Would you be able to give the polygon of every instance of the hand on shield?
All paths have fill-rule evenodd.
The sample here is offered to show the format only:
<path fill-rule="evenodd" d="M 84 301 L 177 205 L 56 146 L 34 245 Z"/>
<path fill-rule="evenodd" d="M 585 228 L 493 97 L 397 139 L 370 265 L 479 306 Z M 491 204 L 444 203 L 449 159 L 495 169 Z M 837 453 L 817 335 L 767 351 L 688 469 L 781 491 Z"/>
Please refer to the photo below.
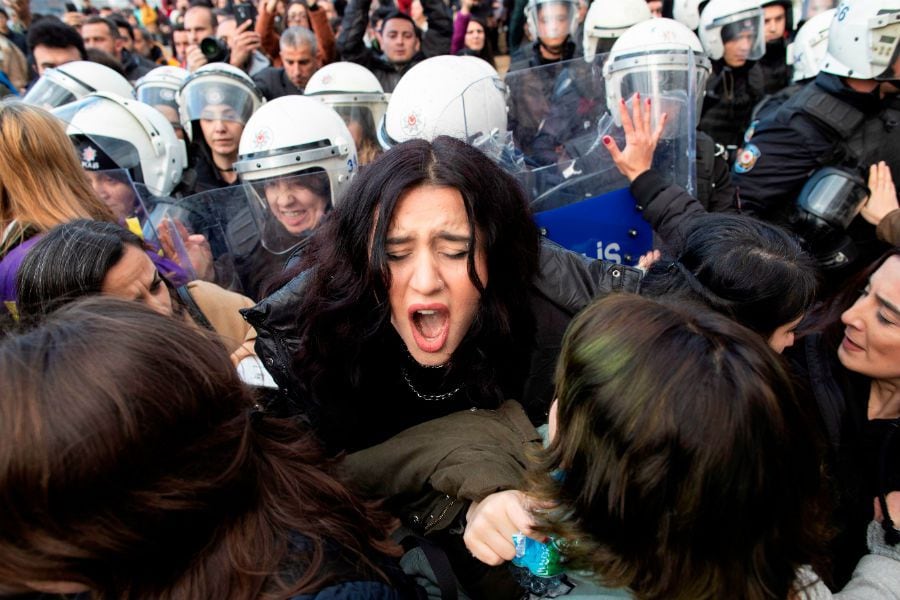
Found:
<path fill-rule="evenodd" d="M 882 161 L 876 164 L 871 165 L 868 184 L 871 194 L 861 210 L 861 214 L 866 221 L 877 226 L 887 214 L 899 208 L 896 188 L 892 179 L 890 167 Z"/>
<path fill-rule="evenodd" d="M 620 100 L 619 106 L 626 144 L 624 150 L 620 150 L 615 140 L 609 135 L 603 137 L 603 143 L 609 152 L 619 171 L 632 182 L 639 176 L 651 168 L 654 153 L 664 130 L 667 119 L 667 113 L 662 114 L 655 130 L 651 129 L 651 99 L 646 99 L 644 107 L 639 94 L 635 94 L 630 115 L 625 100 Z"/>
<path fill-rule="evenodd" d="M 167 217 L 160 222 L 157 228 L 157 232 L 164 254 L 186 269 L 193 269 L 197 279 L 208 281 L 214 281 L 214 263 L 211 248 L 205 236 L 198 234 L 190 234 L 181 222 Z M 177 247 L 179 241 L 183 245 L 185 253 L 178 252 Z M 182 264 L 186 259 L 191 264 Z"/>

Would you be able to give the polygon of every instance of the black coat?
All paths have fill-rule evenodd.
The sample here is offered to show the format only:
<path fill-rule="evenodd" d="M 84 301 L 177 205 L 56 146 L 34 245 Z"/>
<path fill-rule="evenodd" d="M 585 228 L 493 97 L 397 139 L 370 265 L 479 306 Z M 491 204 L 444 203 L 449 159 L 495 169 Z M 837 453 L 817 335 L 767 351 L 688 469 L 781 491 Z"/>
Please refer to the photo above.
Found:
<path fill-rule="evenodd" d="M 267 67 L 252 77 L 254 82 L 262 95 L 269 101 L 288 95 L 298 95 L 303 94 L 303 90 L 296 87 L 287 76 L 283 67 Z"/>
<path fill-rule="evenodd" d="M 806 337 L 785 352 L 801 388 L 816 402 L 821 420 L 819 424 L 828 442 L 828 463 L 836 505 L 834 515 L 838 533 L 832 544 L 834 589 L 840 589 L 849 579 L 860 558 L 868 552 L 866 545 L 866 531 L 869 523 L 874 517 L 873 500 L 878 492 L 878 469 L 884 440 L 892 424 L 900 424 L 900 419 L 888 420 L 869 420 L 867 412 L 872 379 L 845 369 L 838 359 L 836 346 L 825 342 L 824 336 L 817 334 Z M 900 490 L 900 459 L 887 462 L 891 473 L 889 481 Z"/>
<path fill-rule="evenodd" d="M 867 179 L 868 166 L 880 160 L 887 161 L 893 172 L 900 172 L 900 146 L 897 135 L 900 131 L 890 109 L 890 104 L 881 100 L 877 91 L 866 93 L 854 91 L 835 75 L 822 73 L 756 125 L 755 130 L 748 132 L 746 142 L 734 166 L 733 181 L 738 192 L 737 205 L 742 211 L 776 223 L 794 228 L 801 236 L 806 233 L 792 226 L 796 200 L 809 177 L 818 170 L 827 166 L 841 167 Z M 858 257 L 843 268 L 831 272 L 828 283 L 838 285 L 839 281 L 882 253 L 886 247 L 877 240 L 874 227 L 858 216 L 846 231 Z M 814 245 L 813 252 L 820 250 Z"/>
<path fill-rule="evenodd" d="M 699 128 L 728 150 L 735 149 L 741 145 L 744 133 L 750 122 L 753 108 L 764 96 L 764 76 L 761 68 L 756 62 L 748 61 L 744 66 L 737 68 L 728 67 L 721 59 L 713 62 L 713 74 L 708 81 Z"/>

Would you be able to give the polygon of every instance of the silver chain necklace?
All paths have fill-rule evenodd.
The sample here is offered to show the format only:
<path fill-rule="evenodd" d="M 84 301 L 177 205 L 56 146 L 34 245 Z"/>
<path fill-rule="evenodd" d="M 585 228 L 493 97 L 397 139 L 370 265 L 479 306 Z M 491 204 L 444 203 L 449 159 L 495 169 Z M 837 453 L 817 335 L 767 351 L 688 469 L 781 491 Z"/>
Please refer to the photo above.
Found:
<path fill-rule="evenodd" d="M 401 372 L 405 382 L 408 387 L 419 399 L 430 402 L 437 402 L 447 400 L 451 398 L 463 388 L 463 384 L 461 384 L 451 391 L 439 394 L 424 394 L 415 388 L 410 378 L 406 369 L 402 367 Z"/>

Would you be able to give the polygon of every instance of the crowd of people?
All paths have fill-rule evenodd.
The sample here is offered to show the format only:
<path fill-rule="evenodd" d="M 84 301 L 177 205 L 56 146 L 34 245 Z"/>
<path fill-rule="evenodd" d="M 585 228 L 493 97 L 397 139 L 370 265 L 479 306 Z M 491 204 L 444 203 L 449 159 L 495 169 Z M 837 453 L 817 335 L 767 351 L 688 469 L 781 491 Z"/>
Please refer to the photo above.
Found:
<path fill-rule="evenodd" d="M 0 598 L 536 599 L 545 598 L 900 600 L 900 206 L 894 177 L 900 172 L 900 0 L 176 0 L 65 4 L 4 0 L 0 16 Z"/>

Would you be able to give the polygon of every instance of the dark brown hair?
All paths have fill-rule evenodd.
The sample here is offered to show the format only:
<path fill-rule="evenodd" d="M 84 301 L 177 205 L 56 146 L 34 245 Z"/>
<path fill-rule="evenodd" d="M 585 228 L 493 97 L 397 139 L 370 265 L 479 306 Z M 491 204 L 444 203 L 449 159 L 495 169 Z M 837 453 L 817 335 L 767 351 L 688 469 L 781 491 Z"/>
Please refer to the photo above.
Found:
<path fill-rule="evenodd" d="M 558 431 L 532 478 L 538 497 L 557 504 L 555 509 L 537 513 L 540 532 L 559 538 L 570 568 L 591 570 L 606 586 L 631 589 L 636 598 L 652 600 L 735 598 L 784 600 L 790 596 L 798 566 L 816 563 L 827 536 L 822 483 L 821 441 L 814 434 L 814 409 L 797 399 L 779 359 L 756 334 L 699 305 L 669 305 L 622 293 L 599 300 L 574 319 L 566 335 L 557 371 Z"/>
<path fill-rule="evenodd" d="M 30 583 L 61 581 L 82 583 L 103 598 L 283 598 L 347 579 L 389 582 L 384 560 L 395 548 L 384 540 L 388 519 L 359 501 L 324 469 L 319 449 L 295 422 L 257 416 L 252 399 L 239 380 L 224 348 L 202 332 L 133 302 L 109 298 L 90 298 L 67 305 L 31 331 L 8 337 L 0 343 L 0 376 L 5 388 L 0 418 L 0 591 L 23 592 Z"/>
<path fill-rule="evenodd" d="M 506 398 L 521 397 L 534 329 L 530 305 L 524 299 L 538 268 L 539 234 L 523 192 L 515 180 L 477 149 L 452 137 L 440 136 L 433 141 L 411 140 L 397 145 L 362 170 L 352 183 L 344 198 L 315 231 L 298 267 L 286 277 L 304 273 L 309 282 L 296 309 L 296 336 L 302 340 L 294 361 L 293 396 L 304 399 L 308 408 L 322 411 L 321 419 L 315 414 L 317 432 L 325 442 L 348 437 L 348 420 L 357 410 L 356 405 L 382 393 L 381 382 L 363 381 L 362 364 L 385 352 L 385 332 L 392 330 L 388 293 L 391 283 L 386 247 L 387 233 L 400 198 L 410 190 L 427 185 L 452 188 L 460 192 L 469 222 L 471 239 L 484 245 L 488 269 L 487 286 L 477 277 L 473 251 L 467 258 L 468 277 L 481 294 L 479 312 L 448 367 L 453 377 L 462 372 L 474 394 L 492 408 Z"/>

